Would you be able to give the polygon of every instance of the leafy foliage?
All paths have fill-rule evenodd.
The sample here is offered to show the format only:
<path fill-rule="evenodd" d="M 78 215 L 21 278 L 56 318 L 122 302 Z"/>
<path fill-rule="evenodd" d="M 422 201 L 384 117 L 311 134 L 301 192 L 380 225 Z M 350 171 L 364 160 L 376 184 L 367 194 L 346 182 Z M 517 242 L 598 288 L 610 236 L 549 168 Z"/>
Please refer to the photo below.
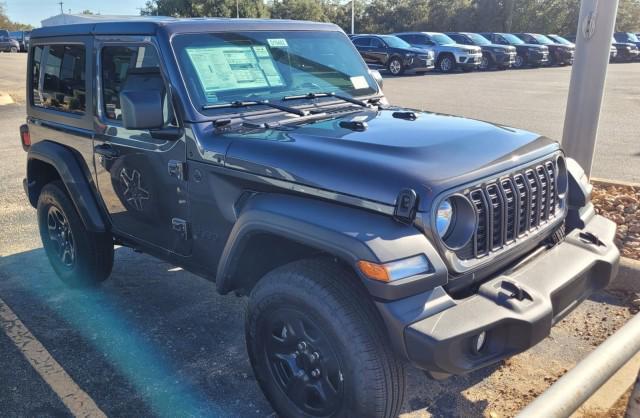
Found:
<path fill-rule="evenodd" d="M 355 0 L 356 33 L 385 33 L 408 30 L 453 31 L 501 31 L 514 32 L 523 31 L 547 33 L 571 34 L 576 32 L 579 13 L 580 0 Z M 266 3 L 261 0 L 238 0 L 240 17 L 265 17 L 333 22 L 350 32 L 351 22 L 351 2 L 336 0 L 273 0 Z M 206 16 L 236 17 L 236 0 L 149 0 L 143 14 L 154 14 L 185 17 Z M 626 31 L 640 31 L 640 0 L 620 0 L 616 29 Z"/>
<path fill-rule="evenodd" d="M 11 21 L 8 17 L 6 13 L 6 6 L 4 2 L 0 2 L 0 29 L 4 29 L 9 31 L 28 30 L 33 29 L 33 26 L 26 24 L 19 23 Z"/>

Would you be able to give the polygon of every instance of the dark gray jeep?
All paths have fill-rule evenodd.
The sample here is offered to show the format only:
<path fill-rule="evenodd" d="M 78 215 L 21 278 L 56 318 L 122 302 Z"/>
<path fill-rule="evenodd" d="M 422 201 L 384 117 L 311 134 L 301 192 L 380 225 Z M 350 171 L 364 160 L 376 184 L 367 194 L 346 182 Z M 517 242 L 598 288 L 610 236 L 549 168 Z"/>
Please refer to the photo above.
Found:
<path fill-rule="evenodd" d="M 533 133 L 474 120 L 389 106 L 379 87 L 347 36 L 333 24 L 273 20 L 153 19 L 42 28 L 32 32 L 28 65 L 28 116 L 19 133 L 27 155 L 25 192 L 36 209 L 45 252 L 58 276 L 71 286 L 95 285 L 111 274 L 115 243 L 146 252 L 215 282 L 218 292 L 249 295 L 246 317 L 246 343 L 256 378 L 276 412 L 283 416 L 391 417 L 398 414 L 405 391 L 405 364 L 410 364 L 440 378 L 481 368 L 534 346 L 549 334 L 551 327 L 593 292 L 606 286 L 616 272 L 619 254 L 613 243 L 615 224 L 594 213 L 588 180 L 576 162 L 565 157 L 557 142 Z"/>

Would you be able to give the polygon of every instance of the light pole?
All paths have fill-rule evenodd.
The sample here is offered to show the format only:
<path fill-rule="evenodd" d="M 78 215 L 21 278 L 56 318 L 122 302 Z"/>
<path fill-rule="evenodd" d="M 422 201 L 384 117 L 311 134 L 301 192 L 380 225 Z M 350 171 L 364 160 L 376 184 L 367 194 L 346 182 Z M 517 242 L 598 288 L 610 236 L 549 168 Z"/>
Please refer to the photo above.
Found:
<path fill-rule="evenodd" d="M 239 0 L 236 0 L 236 18 L 239 18 Z"/>
<path fill-rule="evenodd" d="M 351 0 L 351 33 L 352 35 L 355 34 L 355 0 Z"/>
<path fill-rule="evenodd" d="M 575 61 L 572 70 L 566 111 L 562 144 L 567 155 L 577 161 L 590 177 L 594 154 L 610 50 L 618 5 L 618 0 L 582 0 L 580 10 L 576 40 Z"/>

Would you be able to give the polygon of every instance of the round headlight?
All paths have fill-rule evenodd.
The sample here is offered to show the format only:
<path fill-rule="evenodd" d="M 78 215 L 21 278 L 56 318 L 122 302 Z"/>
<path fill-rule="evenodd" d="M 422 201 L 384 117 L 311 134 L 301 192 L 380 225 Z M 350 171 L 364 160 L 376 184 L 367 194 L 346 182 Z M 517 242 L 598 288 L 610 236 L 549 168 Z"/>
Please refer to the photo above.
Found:
<path fill-rule="evenodd" d="M 436 220 L 436 228 L 438 233 L 441 238 L 444 238 L 448 233 L 452 223 L 454 213 L 453 206 L 448 198 L 440 203 L 437 211 Z"/>

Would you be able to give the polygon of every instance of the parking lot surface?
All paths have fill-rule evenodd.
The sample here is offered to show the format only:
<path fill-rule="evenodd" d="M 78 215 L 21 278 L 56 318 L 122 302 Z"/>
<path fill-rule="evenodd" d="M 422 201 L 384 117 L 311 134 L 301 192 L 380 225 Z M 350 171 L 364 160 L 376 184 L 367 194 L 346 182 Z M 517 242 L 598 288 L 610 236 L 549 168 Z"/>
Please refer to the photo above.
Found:
<path fill-rule="evenodd" d="M 19 103 L 0 107 L 0 314 L 0 415 L 59 417 L 72 415 L 63 397 L 87 395 L 106 416 L 226 416 L 261 417 L 273 415 L 252 374 L 245 351 L 243 321 L 246 299 L 216 295 L 214 284 L 124 247 L 117 249 L 114 270 L 109 281 L 95 291 L 68 290 L 57 280 L 47 261 L 39 241 L 35 212 L 28 204 L 22 188 L 26 157 L 19 144 L 18 127 L 25 119 L 24 96 L 20 97 L 20 87 L 5 81 L 3 86 L 15 92 Z M 452 416 L 510 416 L 522 408 L 629 318 L 628 306 L 614 296 L 601 292 L 588 300 L 554 329 L 550 337 L 529 351 L 496 366 L 469 375 L 436 382 L 413 368 L 409 374 L 409 391 L 403 407 L 403 417 Z M 433 75 L 387 79 L 385 89 L 393 102 L 521 126 L 552 136 L 563 111 L 557 95 L 567 95 L 561 80 L 568 81 L 568 68 L 477 74 Z M 43 354 L 30 351 L 30 344 L 17 344 L 11 331 L 23 327 L 60 366 L 69 379 L 53 374 L 55 370 L 27 361 Z M 617 141 L 626 141 L 626 155 L 640 152 L 632 142 L 633 121 L 638 113 L 638 99 L 628 98 L 635 108 L 627 106 L 623 132 Z M 621 99 L 638 85 L 626 72 L 640 70 L 632 64 L 614 66 L 620 78 Z M 0 55 L 0 75 L 8 68 L 18 73 L 24 55 Z M 474 103 L 474 86 L 480 79 L 489 84 L 486 95 L 502 86 L 503 92 Z M 2 306 L 8 307 L 17 319 L 9 321 Z M 444 83 L 456 87 L 456 91 L 443 91 Z M 604 126 L 601 130 L 601 144 L 606 142 Z M 613 140 L 612 149 L 625 148 Z M 518 107 L 539 101 L 525 110 Z M 550 89 L 540 88 L 552 79 Z M 52 378 L 59 379 L 56 385 L 49 384 Z M 558 118 L 548 116 L 560 112 Z"/>

